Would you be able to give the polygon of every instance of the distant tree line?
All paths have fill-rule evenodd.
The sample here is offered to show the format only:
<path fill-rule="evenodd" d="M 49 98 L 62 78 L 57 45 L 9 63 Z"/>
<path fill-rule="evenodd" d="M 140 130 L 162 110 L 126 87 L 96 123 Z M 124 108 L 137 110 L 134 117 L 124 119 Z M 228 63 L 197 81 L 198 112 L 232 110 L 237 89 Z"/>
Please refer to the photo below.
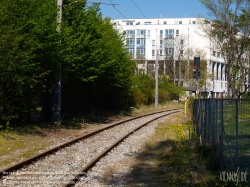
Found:
<path fill-rule="evenodd" d="M 109 18 L 103 18 L 98 5 L 86 6 L 86 3 L 80 2 L 72 6 L 65 6 L 63 9 L 63 19 L 60 25 L 57 22 L 58 10 L 55 1 L 45 0 L 41 1 L 31 0 L 20 0 L 16 1 L 6 0 L 2 0 L 0 9 L 0 125 L 5 129 L 7 123 L 12 122 L 14 118 L 16 124 L 29 123 L 36 114 L 40 121 L 51 121 L 53 112 L 53 88 L 55 84 L 55 76 L 59 68 L 61 69 L 62 91 L 62 116 L 67 117 L 71 117 L 75 115 L 79 112 L 91 112 L 106 111 L 117 112 L 121 110 L 125 110 L 132 106 L 152 103 L 154 99 L 154 79 L 147 75 L 135 75 L 135 63 L 131 61 L 127 52 L 124 40 L 124 36 L 114 29 Z M 163 85 L 172 84 L 165 79 L 160 85 L 161 100 L 169 99 L 178 96 L 176 89 L 172 88 L 173 93 L 170 93 Z M 65 5 L 71 1 L 64 1 Z M 40 107 L 41 111 L 37 112 Z"/>

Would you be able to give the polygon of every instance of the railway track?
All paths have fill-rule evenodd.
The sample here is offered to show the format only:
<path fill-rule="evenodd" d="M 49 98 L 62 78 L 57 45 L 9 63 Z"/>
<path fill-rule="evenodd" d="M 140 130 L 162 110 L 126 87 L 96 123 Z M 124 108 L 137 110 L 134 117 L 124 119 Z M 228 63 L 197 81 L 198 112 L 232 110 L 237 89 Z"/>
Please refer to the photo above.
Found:
<path fill-rule="evenodd" d="M 180 111 L 180 109 L 173 109 L 170 110 L 158 112 L 136 117 L 116 123 L 68 142 L 47 151 L 13 166 L 6 168 L 2 171 L 0 171 L 0 186 L 18 186 L 21 184 L 25 186 L 63 186 L 67 187 L 75 185 L 81 177 L 85 176 L 89 169 L 95 165 L 97 161 L 104 156 L 117 145 L 131 134 L 146 125 L 160 118 Z"/>

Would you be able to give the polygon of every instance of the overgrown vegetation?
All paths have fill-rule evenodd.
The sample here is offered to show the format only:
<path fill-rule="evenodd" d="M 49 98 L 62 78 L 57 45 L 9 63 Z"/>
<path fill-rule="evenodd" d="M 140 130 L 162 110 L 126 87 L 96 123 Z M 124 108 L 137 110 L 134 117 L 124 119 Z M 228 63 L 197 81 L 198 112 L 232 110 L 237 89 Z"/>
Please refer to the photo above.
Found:
<path fill-rule="evenodd" d="M 155 81 L 151 76 L 143 74 L 139 74 L 134 76 L 133 77 L 132 83 L 133 85 L 131 89 L 132 91 L 133 101 L 133 105 L 135 106 L 144 105 L 148 105 L 154 103 L 155 99 Z M 158 99 L 159 103 L 163 103 L 167 101 L 174 100 L 179 100 L 180 95 L 183 90 L 183 88 L 178 86 L 175 86 L 172 82 L 168 80 L 167 76 L 161 76 L 160 79 L 158 86 Z"/>
<path fill-rule="evenodd" d="M 136 166 L 135 164 L 131 173 L 131 179 L 128 183 L 128 186 L 161 187 L 198 186 L 206 187 L 215 186 L 236 186 L 235 182 L 226 181 L 226 182 L 220 180 L 220 168 L 219 163 L 214 161 L 211 157 L 209 147 L 200 145 L 199 139 L 195 134 L 193 125 L 190 123 L 177 123 L 187 120 L 182 114 L 178 114 L 178 115 L 158 124 L 155 134 L 151 136 L 144 149 L 137 158 Z M 245 186 L 244 182 L 238 184 L 238 186 Z"/>

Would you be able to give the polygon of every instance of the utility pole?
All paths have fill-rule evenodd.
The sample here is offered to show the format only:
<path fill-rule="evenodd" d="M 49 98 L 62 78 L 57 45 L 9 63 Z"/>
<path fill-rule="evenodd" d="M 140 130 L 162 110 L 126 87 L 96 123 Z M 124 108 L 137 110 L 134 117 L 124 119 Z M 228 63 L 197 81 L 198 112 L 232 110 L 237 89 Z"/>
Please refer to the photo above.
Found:
<path fill-rule="evenodd" d="M 199 88 L 198 79 L 200 79 L 200 56 L 196 55 L 194 58 L 194 65 L 193 74 L 194 78 L 196 81 L 196 94 L 199 94 Z"/>
<path fill-rule="evenodd" d="M 182 76 L 181 73 L 181 58 L 179 54 L 179 79 L 178 84 L 180 87 L 181 83 Z"/>
<path fill-rule="evenodd" d="M 189 48 L 189 27 L 188 29 L 188 65 L 187 76 L 187 80 L 190 81 L 189 79 L 190 77 L 189 76 L 190 72 L 189 71 L 190 67 L 190 63 L 189 58 L 190 58 L 189 53 L 190 49 Z"/>
<path fill-rule="evenodd" d="M 174 85 L 176 85 L 176 62 L 175 59 L 173 63 L 175 64 L 173 64 L 174 68 Z"/>
<path fill-rule="evenodd" d="M 158 55 L 157 40 L 158 40 L 157 33 L 158 30 L 156 28 L 156 54 L 155 69 L 155 107 L 159 106 L 158 105 Z"/>
<path fill-rule="evenodd" d="M 53 113 L 53 120 L 55 124 L 59 123 L 61 119 L 61 63 L 59 62 L 58 64 L 57 71 L 55 75 L 54 95 L 54 100 Z M 63 0 L 57 0 L 57 7 L 59 8 L 57 22 L 59 24 L 58 29 L 59 34 L 60 32 L 61 28 L 62 16 Z"/>

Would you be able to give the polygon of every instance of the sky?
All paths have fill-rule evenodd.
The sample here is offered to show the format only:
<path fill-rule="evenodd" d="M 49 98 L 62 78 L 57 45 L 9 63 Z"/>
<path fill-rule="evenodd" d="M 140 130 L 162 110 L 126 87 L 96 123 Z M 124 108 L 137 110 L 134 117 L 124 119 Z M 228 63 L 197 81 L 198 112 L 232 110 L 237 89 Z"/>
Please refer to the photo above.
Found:
<path fill-rule="evenodd" d="M 111 5 L 104 4 L 100 5 L 101 10 L 103 17 L 109 17 L 112 19 L 135 19 L 166 18 L 195 18 L 199 16 L 205 17 L 211 19 L 206 8 L 197 0 L 102 0 L 97 2 L 107 3 L 111 4 L 111 2 L 115 4 L 120 4 L 115 6 L 115 8 Z M 95 2 L 93 1 L 88 1 L 89 2 Z"/>

